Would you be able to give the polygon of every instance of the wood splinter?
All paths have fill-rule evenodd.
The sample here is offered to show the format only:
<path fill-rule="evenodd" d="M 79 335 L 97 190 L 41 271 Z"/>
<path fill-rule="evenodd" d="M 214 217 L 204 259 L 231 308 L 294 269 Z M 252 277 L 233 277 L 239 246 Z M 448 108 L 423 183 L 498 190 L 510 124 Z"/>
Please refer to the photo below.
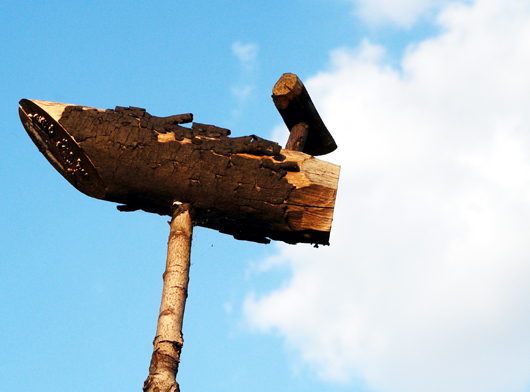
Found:
<path fill-rule="evenodd" d="M 152 357 L 148 377 L 144 383 L 143 392 L 180 392 L 179 386 L 176 381 L 181 351 L 184 341 L 182 331 L 184 313 L 188 290 L 191 245 L 193 226 L 193 212 L 190 205 L 176 202 L 177 207 L 171 220 L 167 254 L 166 269 L 163 275 L 163 291 Z"/>

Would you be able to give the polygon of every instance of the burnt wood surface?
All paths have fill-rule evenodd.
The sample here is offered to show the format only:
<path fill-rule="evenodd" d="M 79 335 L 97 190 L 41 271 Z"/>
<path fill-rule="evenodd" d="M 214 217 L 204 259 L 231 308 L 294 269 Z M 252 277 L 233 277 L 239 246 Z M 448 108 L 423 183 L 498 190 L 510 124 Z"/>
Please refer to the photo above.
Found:
<path fill-rule="evenodd" d="M 210 125 L 194 123 L 189 128 L 181 125 L 192 121 L 192 114 L 163 117 L 152 116 L 143 109 L 132 107 L 118 107 L 106 110 L 42 101 L 21 100 L 19 111 L 23 125 L 32 139 L 51 164 L 75 187 L 89 196 L 118 203 L 122 211 L 142 210 L 163 215 L 171 215 L 174 202 L 178 201 L 190 204 L 196 212 L 194 224 L 232 235 L 237 239 L 268 243 L 270 239 L 293 243 L 328 244 L 339 175 L 339 167 L 300 152 L 284 150 L 276 143 L 254 136 L 230 138 L 230 130 Z"/>

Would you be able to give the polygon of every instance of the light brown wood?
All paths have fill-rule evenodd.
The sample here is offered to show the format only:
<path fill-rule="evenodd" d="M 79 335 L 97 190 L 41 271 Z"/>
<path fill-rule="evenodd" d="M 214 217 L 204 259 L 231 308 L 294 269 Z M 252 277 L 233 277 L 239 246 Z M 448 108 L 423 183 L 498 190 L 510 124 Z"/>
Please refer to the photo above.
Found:
<path fill-rule="evenodd" d="M 289 73 L 284 73 L 278 81 L 273 88 L 273 95 L 275 98 L 275 103 L 279 109 L 286 109 L 289 105 L 292 100 L 300 96 L 305 88 L 303 84 L 296 74 Z"/>

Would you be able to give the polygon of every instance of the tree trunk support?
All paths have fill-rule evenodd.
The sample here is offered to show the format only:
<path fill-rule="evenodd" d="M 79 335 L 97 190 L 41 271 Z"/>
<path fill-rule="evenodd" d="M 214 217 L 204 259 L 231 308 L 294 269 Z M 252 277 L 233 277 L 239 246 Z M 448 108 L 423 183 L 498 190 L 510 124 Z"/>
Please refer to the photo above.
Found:
<path fill-rule="evenodd" d="M 168 243 L 166 270 L 163 276 L 163 292 L 153 352 L 148 377 L 144 383 L 143 392 L 180 392 L 179 386 L 176 379 L 182 346 L 184 341 L 182 331 L 183 318 L 188 290 L 191 245 L 193 226 L 193 212 L 189 204 L 176 203 L 176 207 L 170 225 L 170 233 Z"/>
<path fill-rule="evenodd" d="M 303 151 L 307 139 L 309 127 L 307 124 L 302 122 L 303 123 L 299 123 L 292 128 L 290 135 L 285 147 L 286 149 L 296 151 Z"/>

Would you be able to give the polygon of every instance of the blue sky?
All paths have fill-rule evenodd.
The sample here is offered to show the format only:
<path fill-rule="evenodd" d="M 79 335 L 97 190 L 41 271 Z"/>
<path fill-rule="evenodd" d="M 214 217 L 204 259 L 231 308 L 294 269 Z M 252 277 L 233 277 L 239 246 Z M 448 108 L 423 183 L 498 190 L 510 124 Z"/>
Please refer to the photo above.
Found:
<path fill-rule="evenodd" d="M 284 71 L 296 73 L 303 80 L 340 149 L 323 159 L 343 166 L 330 247 L 262 245 L 238 241 L 213 231 L 196 227 L 194 234 L 190 288 L 184 323 L 185 342 L 178 379 L 182 390 L 259 391 L 415 392 L 434 391 L 527 391 L 530 383 L 530 291 L 527 284 L 530 274 L 530 114 L 530 5 L 524 0 L 435 1 L 431 0 L 299 0 L 241 4 L 227 1 L 153 2 L 104 1 L 1 3 L 0 10 L 0 103 L 4 132 L 1 146 L 0 275 L 0 378 L 3 389 L 21 391 L 140 390 L 147 375 L 160 301 L 168 231 L 167 218 L 141 212 L 119 213 L 113 204 L 89 198 L 74 189 L 48 164 L 24 131 L 17 114 L 18 101 L 24 97 L 97 107 L 139 106 L 158 116 L 192 112 L 198 122 L 230 128 L 234 136 L 256 134 L 285 144 L 285 130 L 270 97 L 272 87 Z"/>

